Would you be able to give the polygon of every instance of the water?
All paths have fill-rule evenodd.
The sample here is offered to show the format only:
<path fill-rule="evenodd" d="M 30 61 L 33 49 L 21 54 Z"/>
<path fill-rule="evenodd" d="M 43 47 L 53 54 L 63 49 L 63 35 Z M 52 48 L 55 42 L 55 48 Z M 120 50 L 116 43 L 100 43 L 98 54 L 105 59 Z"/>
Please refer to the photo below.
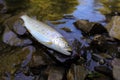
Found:
<path fill-rule="evenodd" d="M 87 63 L 90 62 L 90 65 L 87 66 L 90 71 L 94 71 L 94 66 L 99 65 L 93 60 L 91 60 L 91 50 L 87 49 L 90 46 L 88 40 L 87 42 L 87 38 L 84 38 L 81 31 L 76 28 L 73 23 L 79 19 L 83 20 L 87 20 L 90 22 L 106 23 L 107 17 L 111 17 L 110 14 L 116 15 L 112 12 L 116 11 L 115 12 L 119 13 L 119 7 L 116 8 L 118 9 L 113 8 L 120 5 L 113 5 L 114 1 L 109 2 L 113 9 L 106 7 L 110 10 L 107 12 L 102 9 L 106 8 L 105 4 L 104 0 L 103 2 L 99 0 L 72 0 L 32 0 L 23 0 L 26 1 L 23 5 L 22 1 L 20 4 L 22 5 L 16 5 L 12 6 L 12 4 L 17 2 L 14 2 L 10 3 L 9 0 L 5 0 L 9 2 L 2 10 L 0 6 L 1 13 L 0 16 L 0 42 L 1 40 L 0 47 L 0 76 L 4 76 L 3 78 L 7 80 L 11 79 L 20 80 L 18 79 L 27 80 L 33 80 L 35 77 L 30 74 L 26 77 L 25 73 L 28 74 L 29 72 L 29 68 L 28 64 L 31 63 L 32 56 L 39 56 L 43 58 L 40 58 L 40 64 L 50 64 L 54 63 L 54 60 L 60 62 L 65 62 L 65 61 L 70 59 L 71 60 L 74 58 L 74 54 L 72 57 L 68 57 L 62 56 L 59 54 L 54 53 L 53 50 L 50 50 L 37 42 L 26 30 L 20 23 L 14 23 L 16 22 L 20 12 L 26 13 L 31 17 L 32 17 L 38 20 L 42 21 L 47 24 L 54 28 L 64 36 L 72 47 L 75 54 L 78 53 L 79 55 L 83 53 L 84 54 L 86 54 Z M 68 28 L 72 31 L 71 32 L 67 32 L 60 28 L 64 28 L 64 27 Z M 3 1 L 4 0 L 0 0 L 0 5 L 2 2 L 2 6 L 4 6 Z M 52 58 L 57 58 L 55 59 L 50 59 L 52 54 Z M 3 73 L 7 73 L 5 77 Z M 8 8 L 8 12 L 6 12 L 7 7 Z M 7 28 L 7 31 L 3 33 L 4 32 Z M 71 61 L 67 61 L 69 62 L 74 63 Z M 6 26 L 4 27 L 1 26 Z M 16 27 L 19 26 L 18 28 Z"/>
<path fill-rule="evenodd" d="M 77 6 L 77 10 L 74 11 L 73 14 L 77 19 L 81 19 L 90 21 L 91 22 L 98 22 L 105 21 L 105 19 L 106 19 L 104 15 L 102 15 L 98 10 L 97 12 L 97 7 L 98 9 L 100 5 L 94 6 L 98 3 L 94 1 L 96 0 L 79 0 L 80 5 Z"/>

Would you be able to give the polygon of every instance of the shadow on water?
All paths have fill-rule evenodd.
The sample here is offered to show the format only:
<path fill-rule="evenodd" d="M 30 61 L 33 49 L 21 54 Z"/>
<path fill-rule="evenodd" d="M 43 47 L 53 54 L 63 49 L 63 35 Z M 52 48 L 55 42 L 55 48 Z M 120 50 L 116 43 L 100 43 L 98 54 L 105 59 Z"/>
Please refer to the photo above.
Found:
<path fill-rule="evenodd" d="M 52 65 L 56 65 L 56 64 L 61 66 L 65 65 L 65 70 L 67 64 L 67 69 L 71 64 L 69 63 L 76 63 L 76 59 L 74 58 L 77 53 L 77 58 L 80 58 L 81 55 L 85 60 L 86 61 L 85 65 L 90 71 L 94 71 L 94 66 L 98 65 L 95 61 L 91 59 L 92 57 L 92 52 L 89 45 L 90 39 L 84 37 L 81 31 L 75 27 L 73 23 L 80 19 L 83 20 L 87 20 L 90 22 L 95 22 L 102 23 L 107 20 L 106 19 L 106 15 L 111 13 L 115 11 L 119 13 L 114 7 L 114 6 L 111 1 L 110 5 L 112 5 L 114 9 L 109 9 L 108 13 L 104 11 L 104 8 L 106 8 L 105 3 L 104 5 L 105 2 L 101 0 L 50 0 L 24 0 L 25 2 L 23 3 L 19 0 L 4 0 L 7 1 L 1 0 L 0 1 L 0 11 L 1 9 L 0 18 L 0 45 L 0 80 L 2 75 L 2 79 L 9 80 L 10 78 L 16 80 L 34 80 L 32 79 L 38 80 L 34 74 L 41 74 L 45 71 L 41 70 L 47 67 L 46 66 Z M 58 54 L 52 50 L 47 48 L 44 46 L 38 43 L 27 31 L 23 26 L 18 18 L 20 12 L 24 12 L 28 14 L 30 16 L 34 18 L 44 22 L 54 28 L 64 36 L 72 47 L 73 49 L 74 54 L 70 57 L 68 57 Z M 15 6 L 15 8 L 13 7 L 12 3 L 17 3 L 13 5 Z M 61 64 L 57 64 L 57 62 L 59 63 Z M 56 59 L 51 59 L 54 58 Z"/>

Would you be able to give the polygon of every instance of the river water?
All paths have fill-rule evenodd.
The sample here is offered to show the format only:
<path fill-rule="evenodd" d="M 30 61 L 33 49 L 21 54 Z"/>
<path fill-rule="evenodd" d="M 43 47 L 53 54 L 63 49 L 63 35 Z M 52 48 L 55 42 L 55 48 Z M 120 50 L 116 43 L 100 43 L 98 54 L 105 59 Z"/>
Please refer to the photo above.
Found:
<path fill-rule="evenodd" d="M 32 57 L 36 54 L 43 57 L 47 61 L 49 61 L 49 56 L 51 56 L 56 59 L 57 62 L 63 63 L 67 60 L 72 59 L 76 54 L 76 53 L 80 55 L 84 53 L 86 53 L 87 57 L 86 58 L 89 63 L 90 60 L 90 63 L 86 68 L 90 70 L 90 71 L 94 71 L 94 66 L 98 65 L 96 62 L 91 59 L 91 50 L 87 49 L 90 45 L 89 44 L 89 39 L 84 38 L 84 36 L 81 31 L 75 27 L 73 23 L 77 21 L 78 20 L 87 20 L 90 22 L 94 22 L 99 23 L 103 25 L 105 25 L 109 18 L 113 16 L 114 15 L 118 15 L 119 13 L 119 4 L 117 5 L 113 5 L 117 3 L 113 0 L 29 0 L 25 0 L 22 2 L 19 0 L 12 0 L 14 1 L 6 0 L 0 0 L 0 11 L 1 9 L 0 18 L 0 68 L 0 76 L 4 78 L 6 80 L 34 80 L 35 78 L 33 75 L 27 76 L 23 73 L 29 69 L 29 65 L 27 64 L 31 63 Z M 31 17 L 38 20 L 42 21 L 47 24 L 54 28 L 64 36 L 70 45 L 73 49 L 74 54 L 70 58 L 59 55 L 58 54 L 60 53 L 54 53 L 53 50 L 50 50 L 45 47 L 37 42 L 27 31 L 23 26 L 16 22 L 15 23 L 16 19 L 12 19 L 17 16 L 18 18 L 19 13 L 25 13 L 29 15 Z M 52 63 L 53 60 L 54 63 L 54 59 L 51 61 L 46 63 L 44 61 L 43 64 L 48 64 Z M 43 55 L 39 54 L 40 53 L 44 53 Z M 69 28 L 69 31 L 65 30 Z M 47 58 L 45 53 L 47 53 Z M 69 62 L 73 63 L 72 61 Z"/>

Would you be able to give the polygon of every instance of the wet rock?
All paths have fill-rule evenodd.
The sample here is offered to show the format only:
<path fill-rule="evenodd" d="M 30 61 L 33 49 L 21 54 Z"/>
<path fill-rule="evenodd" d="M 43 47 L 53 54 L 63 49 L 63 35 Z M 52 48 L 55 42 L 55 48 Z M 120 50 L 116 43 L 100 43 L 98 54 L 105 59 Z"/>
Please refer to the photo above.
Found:
<path fill-rule="evenodd" d="M 61 29 L 67 32 L 72 32 L 70 28 L 64 27 L 62 28 Z"/>
<path fill-rule="evenodd" d="M 65 21 L 51 21 L 52 24 L 56 25 L 61 24 L 65 24 L 67 22 Z"/>
<path fill-rule="evenodd" d="M 112 62 L 113 70 L 113 76 L 115 80 L 120 80 L 120 74 L 119 76 L 120 72 L 120 59 L 115 58 Z"/>
<path fill-rule="evenodd" d="M 34 55 L 33 53 L 32 59 L 29 65 L 31 67 L 38 67 L 52 64 L 55 62 L 41 49 L 37 49 L 37 53 L 36 51 Z"/>
<path fill-rule="evenodd" d="M 119 40 L 120 40 L 120 26 L 119 28 L 120 22 L 119 24 L 120 20 L 120 16 L 114 16 L 110 22 L 106 25 L 106 28 L 109 33 L 110 36 Z"/>
<path fill-rule="evenodd" d="M 74 25 L 79 29 L 86 33 L 89 33 L 92 28 L 94 24 L 89 22 L 85 20 L 79 20 L 75 22 Z"/>
<path fill-rule="evenodd" d="M 95 35 L 91 43 L 90 44 L 90 45 L 96 53 L 96 51 L 102 52 L 106 52 L 107 48 L 108 48 L 106 38 L 104 36 L 100 35 Z"/>
<path fill-rule="evenodd" d="M 79 20 L 74 23 L 74 24 L 77 28 L 81 30 L 85 33 L 89 33 L 89 35 L 101 34 L 106 33 L 107 33 L 107 30 L 101 25 L 102 24 L 89 22 L 85 20 Z"/>
<path fill-rule="evenodd" d="M 19 18 L 22 13 L 21 14 L 14 16 L 11 17 L 5 20 L 3 24 L 4 26 L 9 28 L 9 29 L 14 31 L 16 33 L 20 35 L 23 35 L 26 31 L 25 27 L 23 25 L 23 21 Z"/>
<path fill-rule="evenodd" d="M 45 73 L 48 75 L 48 79 L 46 80 L 63 80 L 64 75 L 65 73 L 65 69 L 63 67 L 55 66 L 50 66 L 46 69 Z"/>
<path fill-rule="evenodd" d="M 70 28 L 64 27 L 62 28 L 61 29 L 67 32 L 72 32 Z"/>
<path fill-rule="evenodd" d="M 120 58 L 120 46 L 118 46 L 116 51 L 117 51 L 116 57 L 119 58 Z"/>
<path fill-rule="evenodd" d="M 110 54 L 106 53 L 100 53 L 99 55 L 103 57 L 105 59 L 113 59 L 113 58 Z"/>
<path fill-rule="evenodd" d="M 67 80 L 85 80 L 86 74 L 87 76 L 88 72 L 85 68 L 84 66 L 76 65 L 74 63 L 74 66 L 73 64 L 67 74 Z"/>
<path fill-rule="evenodd" d="M 16 73 L 14 80 L 34 80 L 34 76 L 27 76 L 21 72 L 20 71 L 17 75 Z"/>
<path fill-rule="evenodd" d="M 4 0 L 0 0 L 0 12 L 2 10 L 4 6 L 3 1 Z"/>
<path fill-rule="evenodd" d="M 0 22 L 1 24 L 12 15 L 8 14 L 0 14 Z"/>
<path fill-rule="evenodd" d="M 105 63 L 105 59 L 101 56 L 97 54 L 92 54 L 92 59 L 95 60 L 95 61 L 101 63 L 99 64 L 104 64 Z"/>
<path fill-rule="evenodd" d="M 109 75 L 109 77 L 112 77 L 112 69 L 111 71 L 108 67 L 104 66 L 97 66 L 94 68 L 95 70 L 96 71 L 103 74 L 107 76 Z"/>
<path fill-rule="evenodd" d="M 108 76 L 106 76 L 100 73 L 96 72 L 92 72 L 87 75 L 86 80 L 114 80 L 107 75 Z"/>
<path fill-rule="evenodd" d="M 1 40 L 0 43 L 0 55 L 4 54 L 5 53 L 6 53 L 11 50 L 11 47 L 3 42 Z"/>
<path fill-rule="evenodd" d="M 5 0 L 0 0 L 0 13 L 6 13 L 6 5 L 4 1 Z"/>
<path fill-rule="evenodd" d="M 112 60 L 112 56 L 106 53 L 94 54 L 96 53 L 92 54 L 92 59 L 97 62 L 100 62 L 98 63 L 102 65 L 106 63 L 106 60 Z"/>
<path fill-rule="evenodd" d="M 89 34 L 91 35 L 102 34 L 107 34 L 108 33 L 105 27 L 102 25 L 98 23 L 96 23 L 92 26 L 94 27 L 90 30 Z"/>
<path fill-rule="evenodd" d="M 16 21 L 13 26 L 14 31 L 18 34 L 21 35 L 23 35 L 26 31 L 25 27 L 21 24 L 24 24 L 19 20 L 20 21 Z"/>
<path fill-rule="evenodd" d="M 14 32 L 10 31 L 8 27 L 6 27 L 6 28 L 3 35 L 3 42 L 12 46 L 24 46 L 32 43 L 32 41 L 28 39 L 22 39 L 18 38 L 16 34 Z"/>
<path fill-rule="evenodd" d="M 31 59 L 32 55 L 35 51 L 34 47 L 32 46 L 27 46 L 29 47 L 19 48 L 15 48 L 17 47 L 12 48 L 8 51 L 4 53 L 4 54 L 0 56 L 0 65 L 1 63 L 0 68 L 1 66 L 0 71 L 0 79 L 2 75 L 7 72 L 11 74 L 13 74 L 17 71 L 16 70 L 22 69 L 20 68 L 23 67 L 27 66 L 27 65 Z"/>
<path fill-rule="evenodd" d="M 74 19 L 76 18 L 72 15 L 70 14 L 64 14 L 63 18 L 68 19 Z"/>

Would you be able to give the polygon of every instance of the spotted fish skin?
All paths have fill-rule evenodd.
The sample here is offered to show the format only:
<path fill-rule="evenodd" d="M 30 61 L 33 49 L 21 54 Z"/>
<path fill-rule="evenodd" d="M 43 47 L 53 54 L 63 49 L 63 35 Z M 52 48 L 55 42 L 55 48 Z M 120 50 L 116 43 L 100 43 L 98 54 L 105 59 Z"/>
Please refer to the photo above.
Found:
<path fill-rule="evenodd" d="M 71 47 L 70 47 L 65 39 L 61 34 L 51 27 L 46 24 L 44 24 L 44 23 L 37 20 L 33 19 L 26 15 L 22 15 L 20 18 L 24 21 L 24 25 L 31 34 L 37 41 L 46 46 L 59 52 L 65 55 L 71 55 L 70 51 L 72 51 Z"/>

